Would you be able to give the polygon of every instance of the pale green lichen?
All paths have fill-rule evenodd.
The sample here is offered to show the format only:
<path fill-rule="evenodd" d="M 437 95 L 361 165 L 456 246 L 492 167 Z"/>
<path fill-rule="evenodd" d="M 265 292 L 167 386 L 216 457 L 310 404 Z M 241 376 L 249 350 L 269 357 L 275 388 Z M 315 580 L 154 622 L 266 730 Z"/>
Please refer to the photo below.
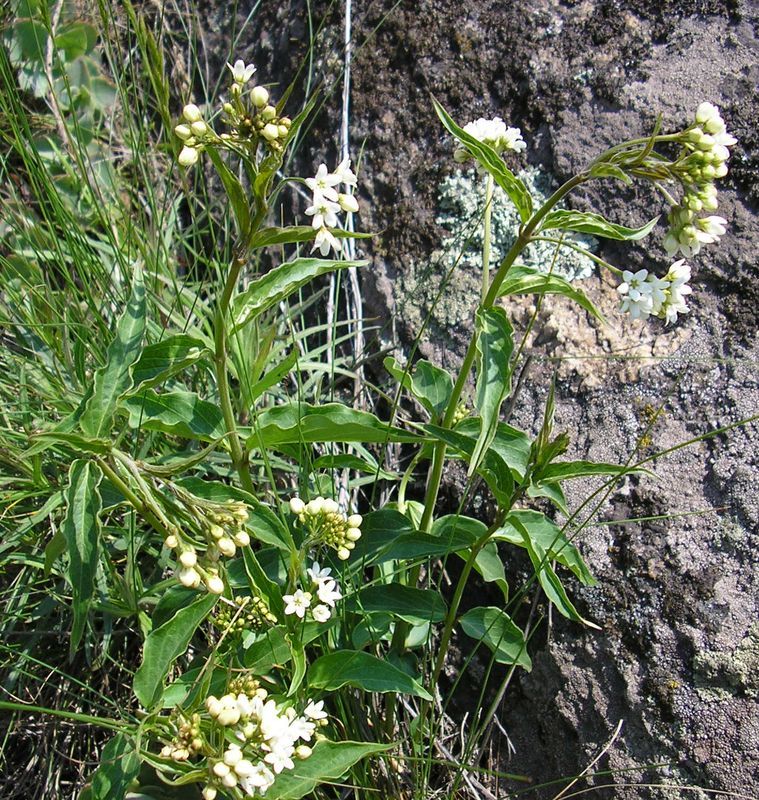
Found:
<path fill-rule="evenodd" d="M 694 660 L 694 669 L 698 693 L 702 700 L 724 700 L 739 693 L 752 698 L 759 698 L 759 623 L 754 623 L 746 636 L 733 652 L 719 651 L 706 651 L 697 655 Z"/>
<path fill-rule="evenodd" d="M 479 299 L 482 276 L 483 219 L 485 178 L 471 169 L 452 173 L 443 180 L 438 190 L 438 211 L 435 221 L 445 232 L 440 245 L 425 263 L 414 262 L 407 264 L 399 275 L 396 299 L 399 315 L 414 332 L 419 331 L 426 316 L 431 311 L 430 334 L 468 327 Z M 594 267 L 592 259 L 567 247 L 557 250 L 556 245 L 545 242 L 533 242 L 523 251 L 519 263 L 572 280 L 586 278 L 592 274 Z M 492 209 L 491 262 L 495 268 L 515 241 L 520 222 L 517 211 L 504 191 L 495 186 Z M 556 188 L 555 183 L 547 173 L 532 168 L 518 173 L 532 195 L 535 208 L 539 208 Z M 598 242 L 591 236 L 575 234 L 566 236 L 564 240 L 579 248 L 593 253 Z"/>

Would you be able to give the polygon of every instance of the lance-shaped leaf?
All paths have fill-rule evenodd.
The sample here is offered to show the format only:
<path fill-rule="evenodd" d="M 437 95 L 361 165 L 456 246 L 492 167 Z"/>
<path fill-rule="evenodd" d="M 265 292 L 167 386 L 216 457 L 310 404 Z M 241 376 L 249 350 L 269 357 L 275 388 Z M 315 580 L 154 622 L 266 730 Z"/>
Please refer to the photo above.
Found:
<path fill-rule="evenodd" d="M 412 695 L 428 700 L 433 699 L 420 683 L 390 663 L 362 651 L 341 650 L 319 657 L 308 670 L 308 685 L 315 689 L 335 690 L 347 685 L 374 693 L 400 693 Z"/>
<path fill-rule="evenodd" d="M 305 403 L 292 403 L 273 407 L 258 415 L 247 443 L 248 447 L 257 449 L 289 444 L 323 442 L 415 442 L 420 440 L 419 436 L 383 422 L 371 413 L 360 411 L 338 403 L 332 403 L 316 406 Z"/>
<path fill-rule="evenodd" d="M 470 610 L 459 619 L 462 630 L 470 637 L 486 645 L 492 651 L 496 662 L 504 664 L 515 664 L 524 668 L 529 671 L 532 667 L 531 659 L 527 653 L 525 637 L 522 631 L 505 612 L 496 607 L 478 607 Z"/>
<path fill-rule="evenodd" d="M 73 591 L 73 612 L 74 618 L 70 642 L 70 653 L 74 654 L 81 639 L 93 593 L 99 553 L 100 524 L 99 519 L 102 503 L 98 488 L 102 478 L 102 472 L 95 463 L 80 459 L 73 462 L 69 471 L 69 481 L 66 493 L 67 509 L 63 524 L 63 529 L 69 556 L 69 578 Z"/>
<path fill-rule="evenodd" d="M 416 398 L 429 413 L 434 421 L 438 420 L 444 413 L 453 390 L 453 381 L 449 373 L 426 360 L 422 359 L 414 364 L 413 369 L 409 370 L 400 365 L 394 357 L 387 357 L 383 363 L 388 372 L 408 391 Z"/>
<path fill-rule="evenodd" d="M 381 744 L 346 741 L 334 742 L 323 740 L 316 743 L 308 759 L 296 762 L 294 769 L 281 772 L 266 793 L 267 800 L 297 800 L 313 794 L 314 790 L 320 783 L 337 781 L 355 764 L 370 755 L 387 751 L 396 745 L 392 744 Z"/>
<path fill-rule="evenodd" d="M 89 438 L 99 438 L 109 431 L 119 399 L 132 388 L 132 367 L 139 357 L 146 324 L 146 304 L 142 268 L 137 263 L 132 278 L 132 291 L 127 305 L 117 324 L 115 337 L 107 349 L 106 364 L 95 372 L 92 394 L 79 421 L 82 430 Z"/>
<path fill-rule="evenodd" d="M 583 292 L 564 279 L 557 275 L 545 274 L 527 266 L 514 266 L 508 272 L 499 290 L 499 296 L 534 294 L 538 295 L 549 294 L 560 294 L 573 300 L 594 317 L 603 323 L 604 319 L 600 312 Z"/>
<path fill-rule="evenodd" d="M 156 386 L 197 361 L 208 351 L 203 341 L 194 337 L 184 334 L 179 334 L 144 348 L 133 368 L 132 374 L 134 391 L 140 388 L 144 389 Z"/>
<path fill-rule="evenodd" d="M 476 316 L 477 356 L 477 376 L 475 404 L 482 421 L 480 433 L 469 463 L 468 476 L 473 475 L 495 436 L 502 402 L 511 392 L 511 365 L 510 361 L 513 350 L 513 331 L 504 309 L 497 307 L 487 309 L 479 309 Z"/>
<path fill-rule="evenodd" d="M 298 290 L 316 277 L 341 269 L 366 266 L 367 261 L 347 261 L 312 258 L 299 258 L 280 265 L 252 282 L 245 291 L 235 299 L 232 310 L 235 331 L 239 329 Z"/>
<path fill-rule="evenodd" d="M 222 413 L 218 407 L 211 403 L 200 399 L 195 393 L 183 391 L 159 393 L 149 389 L 126 399 L 124 404 L 129 414 L 129 423 L 131 427 L 158 431 L 190 439 L 198 439 L 206 441 L 217 441 L 224 437 L 226 432 Z"/>
<path fill-rule="evenodd" d="M 249 246 L 252 250 L 269 246 L 309 242 L 314 240 L 318 231 L 311 226 L 291 226 L 287 227 L 273 227 L 261 229 L 252 236 Z M 334 229 L 330 232 L 338 239 L 347 238 L 360 239 L 371 238 L 376 234 L 363 232 L 356 232 L 340 229 Z"/>
<path fill-rule="evenodd" d="M 612 223 L 599 214 L 592 212 L 583 212 L 571 210 L 553 210 L 547 214 L 542 223 L 540 230 L 558 229 L 569 232 L 578 232 L 611 239 L 629 241 L 642 239 L 649 234 L 659 220 L 658 216 L 654 218 L 641 227 L 631 228 Z"/>
<path fill-rule="evenodd" d="M 207 146 L 206 150 L 220 178 L 232 206 L 241 238 L 247 236 L 250 223 L 250 208 L 247 195 L 239 180 L 226 165 L 216 148 L 212 146 Z"/>
<path fill-rule="evenodd" d="M 522 535 L 526 531 L 530 539 L 545 552 L 550 560 L 555 560 L 569 568 L 584 585 L 594 586 L 597 582 L 589 570 L 576 546 L 569 541 L 562 529 L 540 512 L 527 509 L 512 510 L 505 519 L 503 525 L 494 535 L 495 539 L 505 541 L 522 547 L 526 546 Z"/>
<path fill-rule="evenodd" d="M 98 767 L 91 777 L 89 785 L 80 796 L 80 800 L 123 800 L 131 787 L 132 783 L 139 773 L 140 765 L 139 751 L 133 739 L 124 733 L 117 733 L 105 746 L 100 757 Z"/>
<path fill-rule="evenodd" d="M 550 556 L 537 538 L 533 537 L 528 529 L 518 517 L 510 515 L 510 523 L 520 534 L 540 584 L 551 603 L 565 616 L 595 629 L 601 629 L 597 625 L 583 618 L 570 600 L 564 587 L 550 563 Z"/>
<path fill-rule="evenodd" d="M 346 599 L 344 606 L 347 610 L 367 613 L 386 612 L 413 624 L 429 622 L 442 622 L 446 615 L 446 605 L 439 592 L 414 588 L 395 583 L 369 586 L 352 595 Z"/>
<path fill-rule="evenodd" d="M 147 637 L 143 650 L 143 660 L 134 677 L 133 692 L 144 708 L 149 709 L 160 699 L 164 680 L 172 663 L 186 651 L 192 636 L 211 610 L 219 597 L 209 593 L 200 596 L 190 604 L 180 609 L 167 621 L 152 631 Z"/>
<path fill-rule="evenodd" d="M 486 170 L 506 193 L 515 205 L 522 221 L 526 222 L 532 214 L 532 198 L 525 184 L 508 169 L 503 160 L 492 148 L 473 137 L 456 124 L 440 103 L 433 98 L 433 103 L 436 111 L 444 126 Z"/>

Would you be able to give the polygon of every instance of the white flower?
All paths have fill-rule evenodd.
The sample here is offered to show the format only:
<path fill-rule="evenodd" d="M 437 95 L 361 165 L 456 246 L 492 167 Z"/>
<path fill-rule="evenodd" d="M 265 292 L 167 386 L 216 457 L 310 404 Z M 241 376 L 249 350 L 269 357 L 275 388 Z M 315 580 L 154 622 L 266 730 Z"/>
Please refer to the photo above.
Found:
<path fill-rule="evenodd" d="M 265 760 L 271 767 L 276 774 L 280 773 L 285 769 L 293 769 L 295 765 L 292 759 L 294 751 L 294 747 L 290 746 L 286 748 L 281 747 L 271 751 L 265 756 Z"/>
<path fill-rule="evenodd" d="M 659 316 L 665 319 L 667 325 L 675 322 L 679 314 L 687 313 L 689 309 L 685 301 L 685 297 L 693 292 L 687 282 L 691 279 L 691 269 L 682 259 L 673 263 L 665 279 L 669 286 L 666 298 L 659 312 Z"/>
<path fill-rule="evenodd" d="M 272 123 L 267 123 L 264 127 L 262 133 L 263 137 L 268 140 L 266 141 L 272 142 L 277 140 L 279 136 L 279 130 L 278 126 Z"/>
<path fill-rule="evenodd" d="M 180 570 L 178 577 L 181 584 L 187 588 L 196 588 L 200 585 L 201 577 L 199 573 L 193 568 L 189 568 Z"/>
<path fill-rule="evenodd" d="M 363 521 L 362 515 L 358 514 L 353 514 L 347 518 L 347 523 L 349 527 L 356 528 L 360 528 Z"/>
<path fill-rule="evenodd" d="M 289 505 L 292 513 L 298 516 L 303 513 L 305 508 L 305 504 L 303 500 L 297 497 L 294 497 L 289 500 Z"/>
<path fill-rule="evenodd" d="M 202 114 L 198 106 L 194 104 L 186 104 L 183 109 L 183 116 L 185 120 L 191 124 L 202 120 Z"/>
<path fill-rule="evenodd" d="M 339 194 L 338 199 L 339 204 L 342 210 L 349 213 L 357 213 L 359 209 L 359 205 L 357 200 L 354 195 L 346 194 Z"/>
<path fill-rule="evenodd" d="M 216 545 L 221 553 L 225 556 L 230 557 L 234 556 L 236 551 L 236 546 L 232 538 L 224 536 L 217 541 Z"/>
<path fill-rule="evenodd" d="M 314 178 L 307 178 L 305 182 L 309 189 L 313 192 L 314 198 L 314 203 L 317 204 L 319 198 L 325 198 L 333 202 L 338 202 L 338 193 L 334 187 L 341 182 L 340 177 L 332 173 L 328 172 L 326 165 L 322 163 L 319 167 Z"/>
<path fill-rule="evenodd" d="M 274 774 L 262 760 L 255 765 L 251 774 L 243 778 L 241 778 L 239 784 L 245 795 L 255 796 L 257 788 L 262 795 L 274 782 L 275 778 Z"/>
<path fill-rule="evenodd" d="M 303 619 L 307 609 L 311 603 L 311 594 L 298 589 L 291 595 L 282 596 L 285 603 L 285 614 L 290 615 L 294 614 Z"/>
<path fill-rule="evenodd" d="M 320 567 L 319 563 L 315 561 L 311 567 L 307 569 L 307 573 L 315 585 L 318 585 L 325 581 L 334 580 L 330 577 L 332 572 L 331 568 L 327 567 L 324 568 Z"/>
<path fill-rule="evenodd" d="M 322 257 L 329 255 L 330 248 L 336 253 L 341 252 L 342 247 L 339 240 L 324 226 L 317 232 L 311 252 L 313 252 L 318 249 Z"/>
<path fill-rule="evenodd" d="M 520 152 L 526 149 L 526 144 L 523 139 L 520 129 L 506 126 L 505 122 L 498 116 L 491 119 L 480 118 L 465 125 L 464 131 L 479 141 L 489 146 L 499 154 L 508 151 Z M 457 143 L 454 158 L 457 162 L 462 163 L 471 157 L 463 144 Z"/>
<path fill-rule="evenodd" d="M 310 741 L 314 733 L 316 726 L 314 722 L 309 720 L 304 717 L 297 717 L 291 721 L 289 729 L 289 734 L 292 742 L 302 739 L 306 741 Z"/>
<path fill-rule="evenodd" d="M 242 86 L 247 83 L 256 71 L 256 67 L 252 64 L 246 65 L 242 58 L 235 61 L 234 65 L 227 63 L 227 66 L 232 73 L 233 79 L 236 83 Z"/>
<path fill-rule="evenodd" d="M 699 240 L 705 243 L 714 243 L 718 242 L 720 237 L 726 233 L 726 226 L 727 220 L 719 216 L 711 216 L 707 217 L 696 219 L 696 225 L 698 229 Z"/>
<path fill-rule="evenodd" d="M 219 595 L 223 593 L 225 588 L 223 580 L 221 579 L 219 575 L 211 574 L 206 578 L 206 586 L 209 592 Z"/>
<path fill-rule="evenodd" d="M 622 312 L 629 313 L 633 319 L 645 319 L 653 312 L 653 299 L 651 295 L 651 287 L 647 280 L 648 276 L 648 270 L 642 269 L 634 273 L 627 270 L 623 271 L 623 282 L 617 287 L 617 291 L 623 296 L 621 307 Z"/>
<path fill-rule="evenodd" d="M 316 721 L 322 720 L 327 718 L 328 714 L 323 710 L 324 706 L 324 700 L 317 701 L 319 702 L 310 701 L 304 709 L 304 715 L 310 719 Z"/>
<path fill-rule="evenodd" d="M 336 227 L 338 223 L 336 212 L 340 210 L 339 204 L 331 201 L 322 196 L 315 195 L 313 199 L 313 204 L 306 209 L 305 213 L 309 216 L 313 216 L 312 227 L 317 231 L 324 227 Z"/>
<path fill-rule="evenodd" d="M 323 604 L 318 604 L 312 608 L 312 615 L 315 621 L 321 623 L 326 623 L 331 617 L 331 612 L 328 606 Z"/>
<path fill-rule="evenodd" d="M 336 601 L 342 599 L 342 595 L 336 581 L 332 580 L 328 580 L 320 583 L 317 590 L 317 594 L 322 603 L 334 608 Z"/>
<path fill-rule="evenodd" d="M 269 93 L 265 87 L 259 86 L 255 86 L 250 93 L 251 102 L 258 108 L 262 108 L 268 105 Z"/>
<path fill-rule="evenodd" d="M 342 183 L 347 186 L 355 186 L 357 183 L 357 178 L 350 168 L 351 161 L 350 158 L 346 157 L 338 165 L 332 174 L 337 178 L 339 183 Z"/>

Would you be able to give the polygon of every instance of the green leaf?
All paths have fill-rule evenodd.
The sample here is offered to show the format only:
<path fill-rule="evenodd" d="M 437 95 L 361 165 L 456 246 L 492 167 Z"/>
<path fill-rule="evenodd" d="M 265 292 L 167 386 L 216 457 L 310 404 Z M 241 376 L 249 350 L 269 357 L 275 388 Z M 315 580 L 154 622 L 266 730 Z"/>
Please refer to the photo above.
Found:
<path fill-rule="evenodd" d="M 401 366 L 394 357 L 386 357 L 383 362 L 386 369 L 399 383 L 417 399 L 428 412 L 433 420 L 438 420 L 445 413 L 453 388 L 453 381 L 450 375 L 444 370 L 423 359 L 415 363 L 412 369 L 408 370 Z"/>
<path fill-rule="evenodd" d="M 92 800 L 123 800 L 130 788 L 133 781 L 139 773 L 141 763 L 138 750 L 132 738 L 123 733 L 117 733 L 105 746 L 100 757 L 98 767 L 91 777 L 88 797 Z"/>
<path fill-rule="evenodd" d="M 79 22 L 66 25 L 55 37 L 55 45 L 58 50 L 63 52 L 64 60 L 72 61 L 90 52 L 94 47 L 97 41 L 97 30 L 91 25 Z"/>
<path fill-rule="evenodd" d="M 527 496 L 531 498 L 538 498 L 543 497 L 549 499 L 564 515 L 569 516 L 570 512 L 567 503 L 566 498 L 559 482 L 545 482 L 538 484 L 531 484 L 527 489 Z"/>
<path fill-rule="evenodd" d="M 571 543 L 559 527 L 540 512 L 526 509 L 513 510 L 505 519 L 503 526 L 494 534 L 494 538 L 524 547 L 524 532 L 536 546 L 547 555 L 549 560 L 555 560 L 569 568 L 582 583 L 593 587 L 597 582 L 589 570 L 576 546 Z"/>
<path fill-rule="evenodd" d="M 318 276 L 349 267 L 363 267 L 368 261 L 347 261 L 310 258 L 298 258 L 280 265 L 251 283 L 246 290 L 235 299 L 232 312 L 235 332 L 261 314 L 285 299 Z"/>
<path fill-rule="evenodd" d="M 260 638 L 245 649 L 243 659 L 244 666 L 255 674 L 267 674 L 273 667 L 282 666 L 288 664 L 292 657 L 292 651 L 287 637 L 288 633 L 287 628 L 283 626 L 277 626 L 266 631 Z"/>
<path fill-rule="evenodd" d="M 520 216 L 522 222 L 526 222 L 532 214 L 532 198 L 525 184 L 508 169 L 500 156 L 489 146 L 479 141 L 459 127 L 453 120 L 440 103 L 433 98 L 434 107 L 444 126 L 486 170 L 506 193 L 514 204 Z"/>
<path fill-rule="evenodd" d="M 561 294 L 573 300 L 589 313 L 603 323 L 605 318 L 583 292 L 564 279 L 556 275 L 545 274 L 526 266 L 514 266 L 508 272 L 500 288 L 499 296 L 534 294 L 538 295 L 549 294 Z"/>
<path fill-rule="evenodd" d="M 109 431 L 119 400 L 132 386 L 132 367 L 138 358 L 145 329 L 146 311 L 145 291 L 142 268 L 137 264 L 132 279 L 132 292 L 127 306 L 117 324 L 115 337 L 109 346 L 106 357 L 106 364 L 95 372 L 93 393 L 80 420 L 81 430 L 91 438 L 99 438 Z"/>
<path fill-rule="evenodd" d="M 604 162 L 600 162 L 591 168 L 590 173 L 591 177 L 599 178 L 608 177 L 620 180 L 627 185 L 632 185 L 633 181 L 622 168 L 612 163 Z"/>
<path fill-rule="evenodd" d="M 69 569 L 68 574 L 73 590 L 73 610 L 74 618 L 70 642 L 70 654 L 75 654 L 83 633 L 93 593 L 98 562 L 100 530 L 99 514 L 103 505 L 98 488 L 103 476 L 99 467 L 91 461 L 76 460 L 71 465 L 66 493 L 67 509 L 63 524 L 63 533 L 67 543 L 69 558 Z"/>
<path fill-rule="evenodd" d="M 319 657 L 310 667 L 308 673 L 308 683 L 311 688 L 332 691 L 347 685 L 369 692 L 388 693 L 392 692 L 412 695 L 427 700 L 432 700 L 432 696 L 415 680 L 388 662 L 361 651 L 342 650 Z"/>
<path fill-rule="evenodd" d="M 249 393 L 249 401 L 251 405 L 262 395 L 274 386 L 279 384 L 283 379 L 296 365 L 298 361 L 298 354 L 295 349 L 287 355 L 285 359 L 266 373 L 254 384 Z"/>
<path fill-rule="evenodd" d="M 532 667 L 531 659 L 527 653 L 524 635 L 521 630 L 504 611 L 495 607 L 478 607 L 470 610 L 459 619 L 462 630 L 470 637 L 485 644 L 493 653 L 496 661 L 503 664 L 515 664 L 524 668 L 529 671 Z"/>
<path fill-rule="evenodd" d="M 234 212 L 241 238 L 247 238 L 250 225 L 250 208 L 246 193 L 239 180 L 226 165 L 215 147 L 210 145 L 206 147 L 206 151 L 214 166 L 221 180 Z"/>
<path fill-rule="evenodd" d="M 659 216 L 655 217 L 643 226 L 636 228 L 630 228 L 610 222 L 597 213 L 568 210 L 553 210 L 547 214 L 542 223 L 540 230 L 558 229 L 566 231 L 590 234 L 599 237 L 626 241 L 639 240 L 648 235 L 658 222 Z"/>
<path fill-rule="evenodd" d="M 288 227 L 273 227 L 261 229 L 252 236 L 249 246 L 251 250 L 269 246 L 308 242 L 313 240 L 318 232 L 311 226 L 292 226 Z M 372 238 L 375 234 L 355 232 L 335 228 L 331 233 L 337 238 L 355 238 L 359 239 Z"/>
<path fill-rule="evenodd" d="M 27 457 L 44 451 L 56 445 L 64 445 L 81 453 L 89 453 L 99 455 L 105 455 L 111 452 L 111 442 L 103 439 L 90 439 L 75 433 L 68 433 L 55 430 L 33 434 L 38 443 L 24 453 Z"/>
<path fill-rule="evenodd" d="M 376 612 L 385 612 L 401 618 L 413 625 L 428 622 L 442 622 L 446 615 L 446 605 L 440 594 L 435 591 L 412 588 L 396 583 L 391 583 L 366 587 L 345 600 L 345 608 L 350 611 L 371 613 Z"/>
<path fill-rule="evenodd" d="M 474 449 L 470 457 L 468 478 L 474 474 L 495 436 L 499 420 L 500 410 L 503 400 L 511 393 L 511 358 L 513 351 L 513 331 L 504 309 L 499 307 L 477 310 L 476 317 L 477 357 L 477 375 L 475 405 L 482 420 L 481 429 Z"/>
<path fill-rule="evenodd" d="M 140 388 L 144 389 L 156 386 L 197 361 L 207 352 L 206 346 L 200 339 L 184 334 L 179 334 L 144 348 L 132 371 L 133 385 L 132 394 Z"/>
<path fill-rule="evenodd" d="M 302 761 L 297 761 L 294 769 L 284 771 L 278 775 L 274 783 L 266 794 L 267 800 L 297 800 L 313 793 L 315 788 L 321 783 L 337 781 L 355 764 L 370 755 L 390 750 L 395 744 L 386 744 L 364 743 L 348 741 L 334 742 L 323 740 L 317 742 L 310 757 Z"/>
<path fill-rule="evenodd" d="M 356 455 L 344 453 L 345 454 L 327 454 L 316 459 L 312 464 L 312 470 L 327 469 L 351 469 L 355 471 L 367 473 L 375 476 L 380 479 L 389 480 L 395 480 L 399 477 L 397 473 L 390 472 L 379 467 L 378 463 L 368 454 L 362 458 Z"/>
<path fill-rule="evenodd" d="M 579 613 L 569 598 L 564 587 L 550 563 L 550 555 L 543 547 L 539 540 L 533 537 L 530 532 L 520 519 L 514 515 L 510 515 L 509 522 L 521 536 L 540 584 L 549 600 L 564 616 L 596 629 L 600 629 L 597 625 L 583 618 Z"/>
<path fill-rule="evenodd" d="M 275 406 L 260 413 L 256 419 L 252 433 L 247 442 L 247 447 L 255 449 L 266 449 L 285 444 L 340 442 L 380 443 L 391 442 L 412 442 L 421 441 L 419 436 L 384 423 L 370 413 L 353 409 L 337 402 L 316 406 L 305 403 L 292 402 L 285 405 Z"/>
<path fill-rule="evenodd" d="M 208 593 L 202 595 L 185 607 L 180 609 L 167 621 L 148 635 L 143 650 L 143 660 L 134 677 L 133 692 L 144 708 L 151 709 L 161 697 L 164 680 L 173 661 L 186 652 L 191 639 L 197 629 L 211 611 L 218 599 L 216 595 Z"/>
<path fill-rule="evenodd" d="M 496 428 L 496 432 L 489 449 L 496 453 L 509 468 L 515 480 L 519 482 L 524 479 L 529 464 L 531 451 L 531 443 L 529 437 L 524 432 L 505 423 L 499 423 Z M 481 422 L 476 418 L 467 418 L 456 426 L 455 431 L 476 440 L 480 432 Z"/>
<path fill-rule="evenodd" d="M 619 476 L 644 473 L 650 476 L 655 476 L 651 471 L 638 467 L 631 467 L 606 463 L 580 460 L 578 461 L 556 462 L 549 463 L 539 474 L 532 477 L 535 481 L 551 482 L 587 476 Z"/>
<path fill-rule="evenodd" d="M 124 400 L 124 405 L 129 414 L 129 423 L 131 427 L 159 431 L 189 439 L 199 439 L 205 441 L 216 441 L 225 436 L 225 426 L 221 410 L 211 403 L 200 399 L 195 393 L 183 391 L 157 393 L 150 388 Z"/>
<path fill-rule="evenodd" d="M 362 535 L 356 544 L 350 560 L 347 564 L 348 568 L 357 571 L 362 570 L 365 563 L 370 562 L 381 552 L 386 549 L 402 536 L 413 533 L 414 527 L 407 517 L 394 509 L 383 508 L 365 515 L 361 527 Z"/>
<path fill-rule="evenodd" d="M 242 547 L 243 559 L 251 590 L 256 594 L 263 596 L 272 613 L 279 619 L 284 619 L 284 604 L 282 598 L 282 591 L 279 586 L 269 579 L 259 563 L 255 554 L 250 547 Z"/>
<path fill-rule="evenodd" d="M 392 560 L 405 561 L 444 556 L 470 547 L 474 542 L 472 535 L 468 530 L 451 528 L 439 536 L 435 536 L 421 532 L 401 535 L 396 539 L 375 558 L 376 564 Z"/>

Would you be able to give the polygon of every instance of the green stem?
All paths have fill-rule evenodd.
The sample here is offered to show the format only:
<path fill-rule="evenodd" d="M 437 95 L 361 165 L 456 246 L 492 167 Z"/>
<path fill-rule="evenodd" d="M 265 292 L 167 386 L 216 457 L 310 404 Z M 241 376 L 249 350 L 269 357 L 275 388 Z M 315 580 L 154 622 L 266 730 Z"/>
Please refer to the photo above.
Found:
<path fill-rule="evenodd" d="M 26 713 L 36 713 L 59 717 L 82 723 L 94 725 L 118 732 L 124 730 L 124 728 L 131 727 L 130 723 L 108 718 L 102 718 L 84 714 L 20 703 L 5 701 L 0 701 L 0 710 L 15 711 Z"/>
<path fill-rule="evenodd" d="M 482 291 L 481 296 L 483 303 L 487 294 L 489 286 L 490 268 L 492 203 L 493 199 L 494 180 L 492 175 L 488 173 L 486 184 L 485 200 L 484 221 L 483 248 L 482 258 L 483 262 Z"/>

